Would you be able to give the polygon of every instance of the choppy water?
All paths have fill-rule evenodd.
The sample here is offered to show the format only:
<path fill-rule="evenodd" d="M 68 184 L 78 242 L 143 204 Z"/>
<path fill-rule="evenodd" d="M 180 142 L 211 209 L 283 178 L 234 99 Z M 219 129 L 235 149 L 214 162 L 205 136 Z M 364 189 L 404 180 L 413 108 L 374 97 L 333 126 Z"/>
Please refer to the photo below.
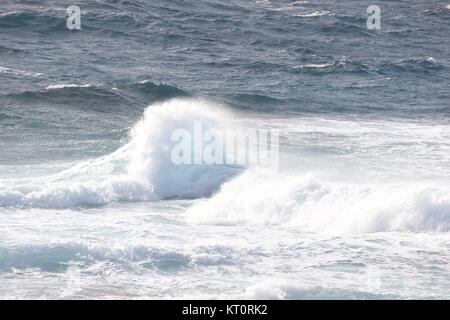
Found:
<path fill-rule="evenodd" d="M 0 298 L 279 298 L 296 299 L 335 298 L 450 298 L 450 96 L 448 83 L 450 79 L 450 4 L 446 1 L 377 1 L 383 13 L 381 31 L 367 30 L 365 1 L 157 1 L 83 0 L 76 3 L 82 9 L 81 32 L 66 29 L 66 8 L 72 1 L 1 1 L 0 12 Z M 170 162 L 168 149 L 171 131 L 199 119 L 222 127 L 271 128 L 280 129 L 280 170 L 276 172 L 259 167 L 201 166 L 177 166 Z"/>

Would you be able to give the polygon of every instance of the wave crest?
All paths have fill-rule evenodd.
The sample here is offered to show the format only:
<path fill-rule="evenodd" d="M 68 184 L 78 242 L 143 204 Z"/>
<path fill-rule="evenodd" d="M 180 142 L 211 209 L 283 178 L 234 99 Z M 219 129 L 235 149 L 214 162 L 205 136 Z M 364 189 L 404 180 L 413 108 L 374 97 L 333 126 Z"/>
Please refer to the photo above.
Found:
<path fill-rule="evenodd" d="M 219 106 L 203 101 L 191 99 L 175 99 L 152 105 L 147 108 L 142 119 L 132 129 L 130 142 L 112 154 L 99 159 L 86 162 L 51 177 L 46 177 L 44 181 L 33 181 L 13 187 L 0 187 L 0 207 L 28 207 L 59 208 L 102 205 L 116 201 L 148 201 L 171 198 L 195 198 L 207 196 L 217 191 L 221 184 L 239 172 L 239 168 L 223 165 L 175 165 L 171 160 L 171 133 L 176 129 L 185 129 L 192 133 L 194 121 L 201 121 L 207 126 L 216 127 L 225 125 L 229 114 Z M 47 187 L 42 187 L 42 182 L 46 183 Z"/>
<path fill-rule="evenodd" d="M 381 232 L 399 230 L 417 232 L 427 231 L 438 232 L 450 232 L 450 194 L 447 188 L 420 184 L 352 185 L 319 181 L 311 177 L 278 175 L 254 170 L 250 170 L 233 180 L 223 185 L 219 193 L 212 198 L 200 201 L 186 211 L 186 220 L 192 223 L 222 225 L 284 225 L 307 232 L 322 232 L 334 234 Z"/>

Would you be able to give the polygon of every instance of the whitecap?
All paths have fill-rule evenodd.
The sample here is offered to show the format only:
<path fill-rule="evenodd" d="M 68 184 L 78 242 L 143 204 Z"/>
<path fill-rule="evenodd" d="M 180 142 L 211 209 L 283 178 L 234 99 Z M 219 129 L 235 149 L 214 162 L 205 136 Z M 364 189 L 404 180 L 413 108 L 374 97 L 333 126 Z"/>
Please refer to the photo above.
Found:
<path fill-rule="evenodd" d="M 92 87 L 92 85 L 90 84 L 53 84 L 55 85 L 50 85 L 46 87 L 46 90 L 55 90 L 67 88 L 85 88 Z"/>
<path fill-rule="evenodd" d="M 42 73 L 38 73 L 32 72 L 16 69 L 5 67 L 0 66 L 0 73 L 9 74 L 11 74 L 25 76 L 37 77 L 42 75 Z"/>
<path fill-rule="evenodd" d="M 331 63 L 325 63 L 321 64 L 309 64 L 301 65 L 293 68 L 300 69 L 308 68 L 313 69 L 321 69 L 329 67 L 334 65 Z"/>
<path fill-rule="evenodd" d="M 196 224 L 227 225 L 283 225 L 306 232 L 313 232 L 333 234 L 345 234 L 393 231 L 424 232 L 450 232 L 450 194 L 448 186 L 404 183 L 368 184 L 354 184 L 323 181 L 315 178 L 302 175 L 285 175 L 251 169 L 222 186 L 220 191 L 213 198 L 200 200 L 185 212 L 186 221 Z"/>
<path fill-rule="evenodd" d="M 330 11 L 314 11 L 314 12 L 307 14 L 298 14 L 295 16 L 300 17 L 315 17 L 326 16 L 330 15 Z"/>
<path fill-rule="evenodd" d="M 82 206 L 96 206 L 118 201 L 152 201 L 171 198 L 193 198 L 206 197 L 218 190 L 221 184 L 242 170 L 234 166 L 220 165 L 174 164 L 171 158 L 171 151 L 174 143 L 171 139 L 171 135 L 175 129 L 183 129 L 193 132 L 195 121 L 202 121 L 205 129 L 225 126 L 230 115 L 220 106 L 209 102 L 196 99 L 174 99 L 166 102 L 152 105 L 147 108 L 142 119 L 134 126 L 130 133 L 130 142 L 111 154 L 98 159 L 86 161 L 60 173 L 39 181 L 32 180 L 28 183 L 0 189 L 0 207 L 68 208 Z"/>

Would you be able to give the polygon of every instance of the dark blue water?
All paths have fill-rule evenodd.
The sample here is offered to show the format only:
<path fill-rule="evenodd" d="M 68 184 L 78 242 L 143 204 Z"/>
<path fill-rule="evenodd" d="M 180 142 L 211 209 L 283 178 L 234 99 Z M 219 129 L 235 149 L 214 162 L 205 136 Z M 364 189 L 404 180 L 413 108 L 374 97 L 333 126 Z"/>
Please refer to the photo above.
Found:
<path fill-rule="evenodd" d="M 303 2 L 281 1 L 90 1 L 78 1 L 82 14 L 81 31 L 69 31 L 66 26 L 66 9 L 73 1 L 7 1 L 0 3 L 0 105 L 1 145 L 39 133 L 59 137 L 62 133 L 80 139 L 110 134 L 115 129 L 118 133 L 102 148 L 109 151 L 123 128 L 131 125 L 141 116 L 143 108 L 155 101 L 180 96 L 201 96 L 225 102 L 235 107 L 259 112 L 307 114 L 367 115 L 371 117 L 448 118 L 449 107 L 450 48 L 447 41 L 450 31 L 450 12 L 445 1 L 378 1 L 382 11 L 382 30 L 368 30 L 366 26 L 366 3 L 361 1 L 317 1 Z M 48 86 L 57 84 L 91 84 L 89 88 L 66 88 L 62 90 L 45 90 Z"/>
<path fill-rule="evenodd" d="M 0 50 L 2 67 L 23 70 L 36 76 L 1 72 L 2 109 L 12 105 L 34 106 L 38 109 L 44 104 L 85 109 L 97 112 L 136 112 L 130 109 L 145 106 L 152 101 L 182 94 L 200 95 L 228 101 L 237 107 L 274 112 L 287 109 L 296 112 L 392 113 L 411 118 L 417 113 L 446 113 L 448 107 L 449 53 L 450 12 L 445 1 L 378 1 L 382 11 L 382 28 L 378 31 L 366 29 L 366 3 L 361 1 L 314 1 L 304 3 L 288 1 L 141 1 L 77 1 L 82 10 L 82 31 L 67 31 L 65 8 L 74 1 L 2 1 L 0 8 Z M 101 87 L 88 90 L 74 90 L 68 94 L 45 94 L 45 87 L 56 83 L 87 83 Z M 323 16 L 301 17 L 314 12 L 322 12 Z M 326 63 L 324 68 L 301 67 Z M 136 85 L 141 80 L 150 80 L 149 85 Z"/>

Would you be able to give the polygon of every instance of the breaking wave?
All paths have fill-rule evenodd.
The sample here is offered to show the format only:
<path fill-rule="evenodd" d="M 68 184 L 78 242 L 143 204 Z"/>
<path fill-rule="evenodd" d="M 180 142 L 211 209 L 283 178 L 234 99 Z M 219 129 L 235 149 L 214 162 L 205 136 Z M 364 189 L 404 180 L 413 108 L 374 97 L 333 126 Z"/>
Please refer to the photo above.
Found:
<path fill-rule="evenodd" d="M 437 232 L 450 232 L 450 194 L 448 186 L 439 186 L 403 183 L 375 185 L 358 185 L 321 181 L 312 177 L 285 175 L 263 172 L 258 169 L 251 169 L 235 179 L 223 185 L 220 191 L 210 199 L 200 200 L 186 211 L 186 218 L 190 223 L 221 225 L 284 225 L 307 232 L 322 232 L 336 234 L 382 232 L 386 231 Z"/>
<path fill-rule="evenodd" d="M 129 142 L 113 153 L 100 158 L 82 162 L 69 169 L 51 176 L 25 179 L 0 180 L 0 207 L 67 208 L 85 206 L 97 206 L 115 202 L 154 201 L 165 199 L 198 199 L 185 213 L 186 222 L 197 224 L 228 225 L 281 225 L 307 232 L 321 232 L 342 234 L 392 231 L 427 232 L 450 232 L 450 188 L 446 185 L 438 185 L 419 181 L 415 183 L 354 184 L 325 181 L 308 175 L 286 175 L 252 167 L 244 170 L 240 167 L 225 165 L 175 165 L 171 158 L 172 147 L 171 134 L 176 129 L 185 129 L 193 133 L 194 121 L 201 121 L 206 128 L 228 128 L 233 125 L 233 116 L 226 108 L 203 100 L 195 99 L 173 99 L 168 101 L 154 104 L 146 109 L 142 118 L 130 131 Z"/>
<path fill-rule="evenodd" d="M 4 95 L 5 98 L 13 99 L 15 101 L 37 101 L 51 103 L 57 102 L 64 104 L 81 101 L 85 104 L 87 100 L 91 104 L 105 105 L 117 102 L 123 104 L 127 103 L 131 92 L 136 95 L 142 97 L 142 100 L 156 102 L 178 97 L 188 97 L 190 94 L 174 86 L 169 85 L 165 83 L 157 83 L 146 80 L 138 82 L 134 83 L 91 84 L 89 83 L 60 83 L 47 85 L 44 90 L 39 89 L 31 91 L 26 91 Z M 24 71 L 0 67 L 0 72 L 34 76 L 40 75 Z M 81 109 L 81 103 L 78 103 Z"/>
<path fill-rule="evenodd" d="M 174 99 L 167 102 L 155 104 L 147 108 L 142 119 L 135 125 L 130 134 L 130 142 L 115 152 L 102 158 L 88 161 L 53 176 L 37 180 L 33 180 L 10 187 L 12 181 L 0 182 L 0 207 L 26 207 L 59 208 L 102 205 L 116 201 L 149 201 L 172 198 L 192 198 L 205 197 L 217 191 L 221 184 L 240 171 L 237 167 L 222 165 L 174 165 L 171 159 L 171 134 L 176 129 L 185 129 L 192 133 L 194 121 L 202 121 L 206 128 L 224 126 L 230 116 L 221 107 L 204 101 L 189 99 Z"/>

